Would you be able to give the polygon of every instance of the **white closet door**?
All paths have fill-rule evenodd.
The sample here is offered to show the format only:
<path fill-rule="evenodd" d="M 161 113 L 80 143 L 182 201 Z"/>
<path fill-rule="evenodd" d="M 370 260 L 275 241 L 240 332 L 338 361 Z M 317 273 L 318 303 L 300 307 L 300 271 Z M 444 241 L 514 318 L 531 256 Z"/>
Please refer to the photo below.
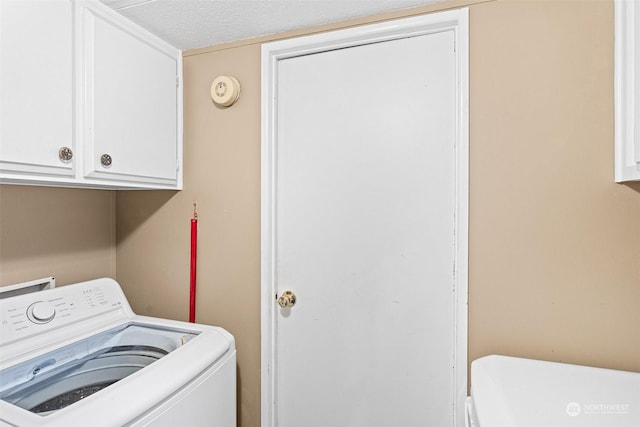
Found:
<path fill-rule="evenodd" d="M 397 427 L 452 426 L 454 421 L 455 300 L 454 289 L 456 210 L 456 118 L 457 111 L 455 31 L 438 32 L 279 60 L 275 99 L 277 119 L 275 150 L 275 200 L 274 275 L 278 297 L 290 289 L 298 299 L 292 308 L 275 308 L 275 384 L 277 427 Z"/>

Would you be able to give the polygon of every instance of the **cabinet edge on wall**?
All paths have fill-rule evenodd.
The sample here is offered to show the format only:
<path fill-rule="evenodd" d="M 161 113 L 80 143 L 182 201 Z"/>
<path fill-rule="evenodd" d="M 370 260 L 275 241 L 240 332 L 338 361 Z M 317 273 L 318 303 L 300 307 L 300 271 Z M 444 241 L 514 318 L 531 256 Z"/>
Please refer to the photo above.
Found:
<path fill-rule="evenodd" d="M 640 70 L 636 69 L 640 58 L 640 4 L 633 1 L 615 0 L 615 76 L 614 80 L 615 90 L 615 182 L 634 181 L 640 181 L 640 124 L 637 119 L 640 112 L 640 79 L 638 75 Z"/>

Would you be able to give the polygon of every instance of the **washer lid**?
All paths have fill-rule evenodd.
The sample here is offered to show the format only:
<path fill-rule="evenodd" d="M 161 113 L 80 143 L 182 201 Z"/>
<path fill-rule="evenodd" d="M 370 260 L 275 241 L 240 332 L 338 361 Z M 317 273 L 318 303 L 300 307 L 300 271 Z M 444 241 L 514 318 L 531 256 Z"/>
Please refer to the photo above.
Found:
<path fill-rule="evenodd" d="M 235 346 L 233 336 L 219 327 L 137 316 L 135 320 L 42 353 L 37 353 L 16 363 L 4 364 L 0 370 L 0 382 L 3 390 L 0 394 L 0 424 L 4 421 L 14 425 L 57 427 L 81 425 L 88 419 L 100 419 L 104 425 L 124 425 L 164 401 L 208 371 L 234 360 Z M 93 388 L 87 398 L 73 399 L 73 395 Z M 156 359 L 148 363 L 139 359 L 149 357 Z M 63 400 L 70 398 L 72 405 L 65 406 Z M 123 374 L 117 373 L 121 369 L 130 371 Z"/>
<path fill-rule="evenodd" d="M 92 394 L 104 389 L 160 360 L 196 337 L 198 333 L 139 324 L 127 324 L 104 332 L 18 364 L 0 371 L 0 399 L 34 413 L 41 415 L 47 415 L 76 403 Z M 219 353 L 225 352 L 229 344 L 221 341 L 224 345 L 219 349 Z"/>
<path fill-rule="evenodd" d="M 479 427 L 575 427 L 636 427 L 640 425 L 640 373 L 636 373 L 541 361 L 494 355 L 475 360 L 471 366 L 471 392 Z"/>
<path fill-rule="evenodd" d="M 31 388 L 36 384 L 43 384 L 58 381 L 73 373 L 77 366 L 85 364 L 89 361 L 101 361 L 93 363 L 99 368 L 108 368 L 110 363 L 116 363 L 113 358 L 100 357 L 115 351 L 146 355 L 151 351 L 154 355 L 155 360 L 161 358 L 184 345 L 196 336 L 199 332 L 193 331 L 177 330 L 140 324 L 130 323 L 122 325 L 32 358 L 7 368 L 0 370 L 0 399 L 5 400 L 7 395 L 20 395 L 24 389 Z M 227 350 L 228 344 L 221 340 L 226 347 L 218 349 L 220 354 Z"/>

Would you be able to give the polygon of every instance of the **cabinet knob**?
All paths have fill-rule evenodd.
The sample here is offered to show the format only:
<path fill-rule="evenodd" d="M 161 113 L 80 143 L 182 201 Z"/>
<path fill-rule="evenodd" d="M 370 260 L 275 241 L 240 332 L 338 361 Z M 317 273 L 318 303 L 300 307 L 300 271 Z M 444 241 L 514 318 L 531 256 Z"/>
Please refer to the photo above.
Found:
<path fill-rule="evenodd" d="M 59 153 L 59 159 L 64 162 L 66 162 L 70 161 L 73 157 L 73 151 L 68 147 L 61 147 L 59 150 L 58 155 Z"/>
<path fill-rule="evenodd" d="M 103 154 L 100 159 L 102 166 L 107 167 L 109 167 L 112 163 L 112 157 L 108 154 Z"/>

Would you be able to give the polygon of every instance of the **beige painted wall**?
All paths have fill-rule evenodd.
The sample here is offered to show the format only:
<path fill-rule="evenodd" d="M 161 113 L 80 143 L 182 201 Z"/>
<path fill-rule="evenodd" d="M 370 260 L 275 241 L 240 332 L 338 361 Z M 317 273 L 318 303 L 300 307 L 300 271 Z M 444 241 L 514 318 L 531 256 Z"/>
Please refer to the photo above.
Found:
<path fill-rule="evenodd" d="M 469 342 L 470 358 L 496 353 L 640 371 L 640 185 L 621 185 L 613 183 L 613 3 L 606 1 L 500 2 L 473 7 L 471 15 L 470 142 L 470 313 Z"/>
<path fill-rule="evenodd" d="M 613 9 L 611 1 L 573 2 L 512 2 L 499 0 L 470 7 L 471 134 L 470 255 L 470 359 L 497 353 L 640 371 L 640 184 L 622 185 L 613 183 Z M 237 336 L 241 426 L 259 426 L 260 393 L 260 283 L 259 279 L 260 123 L 260 42 L 267 39 L 190 52 L 185 59 L 185 188 L 182 192 L 128 191 L 117 192 L 117 274 L 137 313 L 186 320 L 188 307 L 189 229 L 193 201 L 198 201 L 200 216 L 198 322 L 221 325 Z M 62 284 L 116 274 L 115 192 L 3 185 L 0 189 L 0 286 L 54 274 Z M 242 81 L 243 93 L 239 103 L 228 111 L 215 108 L 208 99 L 208 88 L 214 76 L 231 73 Z M 330 29 L 338 26 L 326 26 L 283 35 L 278 38 Z M 403 15 L 397 13 L 350 22 L 355 24 Z M 417 11 L 463 4 L 460 0 Z"/>
<path fill-rule="evenodd" d="M 51 276 L 56 277 L 56 285 L 62 285 L 100 277 L 116 277 L 115 254 L 115 192 L 107 191 L 4 185 L 0 185 L 0 286 Z"/>
<path fill-rule="evenodd" d="M 575 2 L 551 1 L 512 2 L 503 0 L 472 5 L 470 15 L 470 148 L 470 359 L 496 353 L 640 371 L 640 185 L 621 185 L 613 183 L 613 7 L 610 1 Z M 260 387 L 260 43 L 276 37 L 268 37 L 256 41 L 188 52 L 185 58 L 185 189 L 180 192 L 118 192 L 117 197 L 117 274 L 137 313 L 186 320 L 188 311 L 189 227 L 193 202 L 199 202 L 200 222 L 197 322 L 222 325 L 237 337 L 241 426 L 259 426 Z M 239 104 L 227 110 L 216 109 L 207 96 L 212 79 L 219 74 L 231 74 L 241 81 L 243 88 Z M 465 3 L 457 1 L 418 10 L 422 11 Z M 351 22 L 356 23 L 400 16 L 395 14 Z M 283 37 L 328 29 L 321 28 L 278 36 Z"/>

